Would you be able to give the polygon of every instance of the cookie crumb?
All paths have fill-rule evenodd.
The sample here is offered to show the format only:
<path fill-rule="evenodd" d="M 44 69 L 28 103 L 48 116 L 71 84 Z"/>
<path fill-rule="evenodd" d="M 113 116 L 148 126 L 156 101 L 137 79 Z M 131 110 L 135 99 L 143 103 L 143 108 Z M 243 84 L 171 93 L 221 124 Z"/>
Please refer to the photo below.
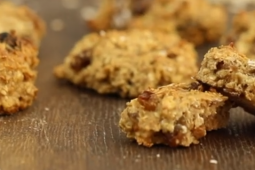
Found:
<path fill-rule="evenodd" d="M 106 32 L 103 30 L 102 29 L 99 33 L 101 37 L 102 35 L 102 37 L 106 35 Z"/>
<path fill-rule="evenodd" d="M 83 7 L 80 11 L 80 12 L 82 19 L 87 20 L 91 20 L 95 18 L 97 14 L 97 12 L 96 8 L 95 8 L 91 6 L 87 7 Z"/>
<path fill-rule="evenodd" d="M 63 20 L 59 19 L 55 19 L 51 21 L 50 26 L 53 31 L 60 31 L 64 29 L 64 24 Z"/>
<path fill-rule="evenodd" d="M 44 111 L 48 111 L 51 110 L 47 107 L 43 108 L 46 110 Z"/>
<path fill-rule="evenodd" d="M 136 164 L 137 162 L 141 162 L 140 161 L 139 159 L 135 159 Z"/>
<path fill-rule="evenodd" d="M 160 158 L 160 154 L 157 154 L 156 157 L 159 158 Z"/>
<path fill-rule="evenodd" d="M 67 9 L 71 9 L 69 10 L 73 9 L 77 9 L 79 7 L 80 1 L 81 0 L 62 0 L 62 6 Z"/>
<path fill-rule="evenodd" d="M 212 164 L 218 164 L 218 161 L 214 159 L 211 159 L 210 162 Z"/>

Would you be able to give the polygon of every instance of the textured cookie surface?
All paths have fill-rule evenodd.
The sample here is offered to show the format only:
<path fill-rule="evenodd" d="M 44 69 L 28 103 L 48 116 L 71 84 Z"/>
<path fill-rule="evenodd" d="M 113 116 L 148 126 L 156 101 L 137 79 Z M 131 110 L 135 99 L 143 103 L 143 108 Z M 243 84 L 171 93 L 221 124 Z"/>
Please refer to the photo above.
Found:
<path fill-rule="evenodd" d="M 116 5 L 118 1 L 110 0 L 104 0 L 108 2 L 103 5 L 102 6 L 97 15 L 90 17 L 87 21 L 88 25 L 93 29 L 98 30 L 113 28 L 134 28 L 158 30 L 170 32 L 174 32 L 175 30 L 184 38 L 196 44 L 196 45 L 200 45 L 206 42 L 210 42 L 217 41 L 223 33 L 226 27 L 227 15 L 225 10 L 223 7 L 212 5 L 205 0 L 153 0 L 146 3 L 142 0 L 139 0 L 136 4 L 138 10 L 142 11 L 142 15 L 135 15 L 134 9 L 130 11 L 130 2 L 132 7 L 132 1 L 119 1 L 120 5 Z"/>
<path fill-rule="evenodd" d="M 121 117 L 119 123 L 120 128 L 126 133 L 128 138 L 135 139 L 139 145 L 143 145 L 149 147 L 155 144 L 163 144 L 171 146 L 189 146 L 192 144 L 197 144 L 199 139 L 205 136 L 207 131 L 213 130 L 224 127 L 228 123 L 229 114 L 228 112 L 231 106 L 226 97 L 216 92 L 204 91 L 203 87 L 196 82 L 191 83 L 193 84 L 173 84 L 155 89 L 150 89 L 143 92 L 139 97 L 128 102 L 125 110 L 121 113 Z"/>
<path fill-rule="evenodd" d="M 37 93 L 37 89 L 34 84 L 36 76 L 35 68 L 38 64 L 37 53 L 38 49 L 34 47 L 30 41 L 23 38 L 19 38 L 12 33 L 1 33 L 0 36 L 0 114 L 10 114 L 26 108 L 31 105 Z"/>
<path fill-rule="evenodd" d="M 197 55 L 192 45 L 182 40 L 178 36 L 171 34 L 166 34 L 158 32 L 153 32 L 141 30 L 133 30 L 129 31 L 117 31 L 101 32 L 100 34 L 94 33 L 87 35 L 79 42 L 75 46 L 68 56 L 66 58 L 63 64 L 59 66 L 55 69 L 55 76 L 69 80 L 75 84 L 96 90 L 100 93 L 116 93 L 123 97 L 135 97 L 145 89 L 149 87 L 155 87 L 168 84 L 170 83 L 189 82 L 191 77 L 194 76 L 197 71 Z"/>
<path fill-rule="evenodd" d="M 11 3 L 7 2 L 0 2 L 0 32 L 4 32 L 15 31 L 18 36 L 31 39 L 36 45 L 40 44 L 41 39 L 45 32 L 45 25 L 43 21 L 31 10 L 28 8 L 24 6 L 16 6 Z"/>
<path fill-rule="evenodd" d="M 254 113 L 255 105 L 255 61 L 249 59 L 245 56 L 237 52 L 235 48 L 231 46 L 223 46 L 219 48 L 212 48 L 205 56 L 202 62 L 201 67 L 199 71 L 196 76 L 196 79 L 202 82 L 215 88 L 220 92 L 229 97 L 229 99 L 233 100 L 240 106 L 252 113 Z"/>

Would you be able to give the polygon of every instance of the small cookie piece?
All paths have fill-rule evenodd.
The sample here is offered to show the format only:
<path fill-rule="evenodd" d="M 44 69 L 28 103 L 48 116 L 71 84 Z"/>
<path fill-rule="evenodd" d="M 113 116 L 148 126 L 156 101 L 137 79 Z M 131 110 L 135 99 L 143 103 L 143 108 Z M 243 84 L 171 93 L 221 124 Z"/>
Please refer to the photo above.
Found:
<path fill-rule="evenodd" d="M 37 55 L 38 51 L 31 41 L 26 39 L 17 37 L 13 32 L 9 33 L 0 33 L 0 114 L 11 114 L 26 108 L 31 105 L 37 93 L 37 89 L 34 84 L 37 73 L 35 69 L 38 63 Z"/>
<path fill-rule="evenodd" d="M 224 36 L 221 41 L 221 44 L 225 44 L 224 45 L 234 42 L 235 44 L 236 49 L 242 54 L 246 55 L 248 58 L 255 59 L 255 25 L 253 21 L 255 16 L 255 11 L 245 11 L 238 13 L 233 19 L 231 30 L 230 30 L 228 35 Z"/>
<path fill-rule="evenodd" d="M 239 53 L 234 47 L 230 46 L 223 46 L 218 48 L 212 48 L 205 56 L 202 62 L 201 67 L 199 71 L 196 76 L 196 79 L 216 89 L 223 94 L 229 97 L 229 99 L 234 100 L 236 104 L 242 107 L 249 112 L 254 113 L 255 105 L 255 75 L 254 77 L 255 69 L 255 61 L 249 59 L 245 56 Z"/>
<path fill-rule="evenodd" d="M 17 36 L 31 39 L 35 45 L 39 46 L 42 37 L 45 33 L 45 25 L 42 19 L 38 16 L 31 10 L 25 6 L 17 6 L 9 2 L 0 2 L 0 32 L 6 32 L 15 31 L 17 35 Z"/>
<path fill-rule="evenodd" d="M 229 110 L 232 104 L 228 102 L 228 98 L 216 92 L 206 91 L 197 81 L 190 84 L 173 84 L 155 89 L 150 89 L 145 91 L 136 98 L 127 103 L 126 109 L 121 113 L 121 117 L 119 123 L 120 128 L 126 133 L 128 138 L 132 138 L 136 140 L 139 145 L 150 147 L 155 144 L 163 144 L 175 147 L 176 146 L 183 146 L 187 147 L 193 144 L 199 143 L 198 140 L 206 135 L 207 131 L 218 129 L 223 127 L 227 124 L 229 117 Z"/>
<path fill-rule="evenodd" d="M 130 30 L 128 31 L 113 31 L 97 33 L 93 33 L 85 36 L 81 41 L 76 44 L 74 48 L 66 58 L 63 64 L 59 66 L 55 69 L 55 74 L 57 77 L 69 80 L 75 84 L 78 85 L 93 89 L 100 93 L 116 93 L 123 97 L 134 97 L 141 93 L 145 89 L 149 87 L 155 87 L 168 84 L 170 83 L 189 82 L 191 77 L 195 75 L 198 69 L 196 64 L 197 60 L 197 54 L 192 44 L 180 39 L 177 35 L 158 32 L 153 32 L 142 30 Z"/>
<path fill-rule="evenodd" d="M 213 42 L 218 41 L 225 30 L 226 26 L 227 17 L 227 13 L 225 9 L 221 6 L 217 6 L 211 4 L 205 0 L 158 0 L 150 1 L 144 5 L 140 5 L 142 15 L 134 15 L 135 12 L 130 9 L 130 1 L 126 0 L 119 1 L 123 4 L 127 4 L 121 6 L 116 4 L 118 3 L 113 0 L 105 0 L 112 2 L 103 4 L 100 9 L 96 15 L 88 20 L 86 19 L 88 26 L 95 30 L 109 29 L 114 28 L 143 29 L 147 29 L 165 31 L 171 33 L 177 31 L 181 36 L 181 37 L 190 41 L 197 45 L 203 44 L 207 42 Z M 95 23 L 92 26 L 91 23 Z M 107 22 L 107 24 L 102 24 Z"/>

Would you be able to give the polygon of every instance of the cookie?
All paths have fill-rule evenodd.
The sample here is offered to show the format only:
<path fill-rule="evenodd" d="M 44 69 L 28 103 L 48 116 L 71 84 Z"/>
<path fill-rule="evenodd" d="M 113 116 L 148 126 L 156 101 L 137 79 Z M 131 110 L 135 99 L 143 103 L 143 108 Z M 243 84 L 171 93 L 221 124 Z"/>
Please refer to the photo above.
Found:
<path fill-rule="evenodd" d="M 190 78 L 195 75 L 198 69 L 196 64 L 197 60 L 197 55 L 193 45 L 181 39 L 176 34 L 167 34 L 160 32 L 154 32 L 142 30 L 116 31 L 107 31 L 109 32 L 94 33 L 84 36 L 84 38 L 77 43 L 65 60 L 64 63 L 57 67 L 54 72 L 58 78 L 66 79 L 77 85 L 93 89 L 102 94 L 111 93 L 118 94 L 123 97 L 135 97 L 149 87 L 155 87 L 171 83 L 190 82 Z"/>
<path fill-rule="evenodd" d="M 217 6 L 211 4 L 205 0 L 158 0 L 150 1 L 145 5 L 140 5 L 141 7 L 142 15 L 134 15 L 134 10 L 130 9 L 130 5 L 116 5 L 116 1 L 112 0 L 106 0 L 112 3 L 106 3 L 102 5 L 97 14 L 92 15 L 89 19 L 85 19 L 87 22 L 89 27 L 95 30 L 102 30 L 114 28 L 138 29 L 147 29 L 164 31 L 169 32 L 176 31 L 180 34 L 182 38 L 186 39 L 194 44 L 199 45 L 209 42 L 213 42 L 218 41 L 225 30 L 226 26 L 227 17 L 227 13 L 225 9 L 221 6 Z M 119 1 L 123 4 L 128 4 L 129 1 Z"/>
<path fill-rule="evenodd" d="M 228 96 L 232 100 L 238 105 L 242 107 L 247 111 L 254 114 L 255 104 L 255 75 L 254 77 L 255 69 L 255 61 L 249 59 L 245 56 L 239 53 L 234 47 L 230 46 L 223 46 L 218 48 L 212 48 L 205 56 L 202 62 L 200 69 L 196 75 L 196 79 L 201 82 L 215 88 L 224 95 Z"/>
<path fill-rule="evenodd" d="M 173 147 L 180 146 L 188 147 L 192 144 L 199 144 L 198 140 L 206 135 L 207 131 L 218 129 L 223 127 L 227 124 L 229 117 L 229 109 L 231 108 L 231 104 L 228 100 L 228 98 L 216 92 L 210 91 L 205 91 L 206 89 L 197 82 L 193 82 L 191 83 L 173 84 L 160 87 L 156 89 L 149 89 L 145 91 L 136 98 L 127 103 L 126 107 L 122 113 L 119 123 L 120 128 L 126 133 L 128 138 L 135 139 L 139 145 L 150 147 L 156 144 L 165 144 Z"/>
<path fill-rule="evenodd" d="M 224 36 L 221 41 L 221 44 L 225 45 L 230 43 L 233 42 L 234 42 L 236 49 L 242 54 L 246 55 L 248 58 L 255 59 L 255 52 L 254 48 L 255 36 L 255 25 L 253 21 L 253 20 L 255 16 L 255 11 L 244 11 L 235 15 L 232 22 L 231 30 L 230 30 L 228 35 Z"/>
<path fill-rule="evenodd" d="M 0 34 L 0 114 L 11 114 L 24 109 L 31 105 L 37 93 L 37 89 L 34 85 L 37 73 L 35 69 L 39 62 L 37 56 L 38 51 L 37 49 L 30 40 L 24 38 L 20 38 L 12 32 L 9 33 L 5 32 Z"/>
<path fill-rule="evenodd" d="M 24 6 L 17 6 L 9 2 L 0 2 L 0 32 L 6 32 L 15 31 L 17 35 L 17 36 L 32 39 L 30 40 L 38 46 L 39 46 L 42 37 L 45 33 L 45 25 L 42 19 L 38 16 L 31 10 L 28 7 Z"/>

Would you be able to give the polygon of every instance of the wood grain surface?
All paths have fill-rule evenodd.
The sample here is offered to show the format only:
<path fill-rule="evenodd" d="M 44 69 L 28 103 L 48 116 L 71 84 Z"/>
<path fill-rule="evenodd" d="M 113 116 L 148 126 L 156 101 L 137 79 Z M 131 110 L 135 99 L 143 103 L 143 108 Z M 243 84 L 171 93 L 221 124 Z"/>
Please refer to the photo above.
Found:
<path fill-rule="evenodd" d="M 55 65 L 60 64 L 75 42 L 88 32 L 81 18 L 80 9 L 90 2 L 80 0 L 78 9 L 68 9 L 62 6 L 63 1 L 59 0 L 30 0 L 24 2 L 39 13 L 46 20 L 48 27 L 48 32 L 41 46 L 39 72 L 37 83 L 39 90 L 38 98 L 31 108 L 11 116 L 0 117 L 0 170 L 113 170 L 133 170 L 135 169 L 144 170 L 216 170 L 220 169 L 225 170 L 255 169 L 255 116 L 246 113 L 241 109 L 236 109 L 232 110 L 231 120 L 227 128 L 222 130 L 210 132 L 198 145 L 194 145 L 188 148 L 171 148 L 164 146 L 157 146 L 150 148 L 146 148 L 138 145 L 125 137 L 118 127 L 119 115 L 124 108 L 127 100 L 119 98 L 115 96 L 102 96 L 90 90 L 81 89 L 63 81 L 59 81 L 53 76 L 52 71 Z M 62 31 L 53 31 L 50 24 L 56 19 L 61 19 L 65 25 Z M 205 52 L 209 47 L 200 48 L 201 54 Z"/>

